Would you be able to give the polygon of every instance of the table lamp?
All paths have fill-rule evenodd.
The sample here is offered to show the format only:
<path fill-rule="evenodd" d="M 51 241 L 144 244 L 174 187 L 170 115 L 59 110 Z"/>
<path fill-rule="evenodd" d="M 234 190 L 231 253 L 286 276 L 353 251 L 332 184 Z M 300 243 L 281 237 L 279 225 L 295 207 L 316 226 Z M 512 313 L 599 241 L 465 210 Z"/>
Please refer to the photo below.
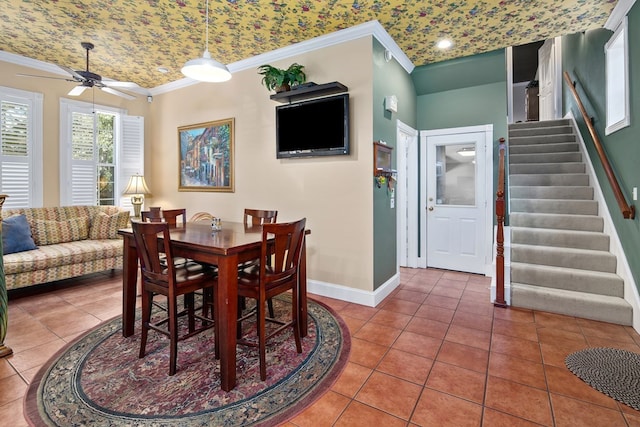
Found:
<path fill-rule="evenodd" d="M 144 195 L 151 193 L 147 186 L 143 176 L 136 174 L 131 177 L 125 190 L 123 194 L 127 195 L 131 195 L 131 202 L 134 208 L 134 217 L 140 218 L 141 214 L 141 208 L 144 201 Z"/>

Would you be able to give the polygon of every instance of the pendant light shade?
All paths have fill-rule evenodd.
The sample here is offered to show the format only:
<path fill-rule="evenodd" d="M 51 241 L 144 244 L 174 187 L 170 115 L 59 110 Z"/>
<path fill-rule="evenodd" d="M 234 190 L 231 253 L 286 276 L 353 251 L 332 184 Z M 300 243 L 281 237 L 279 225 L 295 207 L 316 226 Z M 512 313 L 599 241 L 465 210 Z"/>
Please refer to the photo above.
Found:
<path fill-rule="evenodd" d="M 209 13 L 208 0 L 207 0 L 206 7 L 206 46 L 202 57 L 187 61 L 181 70 L 184 75 L 195 80 L 206 82 L 223 82 L 231 79 L 231 74 L 225 65 L 211 58 L 211 56 L 208 50 L 208 27 L 209 21 L 208 17 Z"/>

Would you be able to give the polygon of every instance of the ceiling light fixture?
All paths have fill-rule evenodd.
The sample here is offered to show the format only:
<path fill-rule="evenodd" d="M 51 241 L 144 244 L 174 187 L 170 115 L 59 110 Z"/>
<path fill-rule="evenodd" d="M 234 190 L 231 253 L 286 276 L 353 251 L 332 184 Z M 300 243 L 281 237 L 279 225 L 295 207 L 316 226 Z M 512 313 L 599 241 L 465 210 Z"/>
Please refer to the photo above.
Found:
<path fill-rule="evenodd" d="M 467 157 L 475 156 L 475 150 L 472 148 L 463 148 L 459 150 L 456 153 L 462 156 Z"/>
<path fill-rule="evenodd" d="M 231 79 L 231 74 L 225 65 L 211 58 L 211 56 L 208 50 L 209 26 L 209 1 L 207 0 L 206 5 L 206 45 L 203 57 L 187 61 L 181 70 L 184 75 L 195 80 L 207 82 L 223 82 Z"/>
<path fill-rule="evenodd" d="M 440 49 L 446 49 L 450 48 L 453 44 L 451 40 L 447 39 L 441 39 L 436 45 L 436 47 Z"/>

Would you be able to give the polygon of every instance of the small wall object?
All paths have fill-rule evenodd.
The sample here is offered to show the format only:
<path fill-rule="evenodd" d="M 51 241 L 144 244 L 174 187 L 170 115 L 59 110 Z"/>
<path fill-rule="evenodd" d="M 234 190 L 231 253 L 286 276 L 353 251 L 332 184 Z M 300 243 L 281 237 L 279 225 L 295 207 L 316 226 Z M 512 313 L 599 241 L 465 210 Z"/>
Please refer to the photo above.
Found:
<path fill-rule="evenodd" d="M 385 109 L 390 112 L 397 113 L 397 106 L 398 108 L 397 102 L 398 104 L 397 98 L 395 95 L 385 96 Z"/>
<path fill-rule="evenodd" d="M 396 171 L 391 168 L 392 164 L 392 153 L 393 147 L 391 147 L 382 141 L 374 141 L 373 151 L 374 167 L 374 175 L 378 188 L 385 184 L 391 185 L 395 178 Z"/>

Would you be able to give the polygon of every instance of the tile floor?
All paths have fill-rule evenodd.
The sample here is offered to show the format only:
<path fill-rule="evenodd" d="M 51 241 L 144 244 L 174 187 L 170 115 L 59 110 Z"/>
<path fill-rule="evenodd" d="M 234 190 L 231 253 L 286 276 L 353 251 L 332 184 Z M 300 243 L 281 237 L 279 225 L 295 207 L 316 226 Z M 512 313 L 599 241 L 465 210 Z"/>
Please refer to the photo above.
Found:
<path fill-rule="evenodd" d="M 640 426 L 640 413 L 603 395 L 582 382 L 565 368 L 563 361 L 566 354 L 590 346 L 608 346 L 640 352 L 640 336 L 631 328 L 537 311 L 495 308 L 489 302 L 489 279 L 481 276 L 430 269 L 401 269 L 401 286 L 375 309 L 322 297 L 317 298 L 338 311 L 353 334 L 350 362 L 332 389 L 310 407 L 289 422 L 287 426 L 557 426 Z M 9 325 L 6 343 L 14 350 L 14 355 L 0 360 L 0 418 L 2 426 L 27 426 L 22 414 L 22 401 L 28 385 L 42 364 L 69 341 L 102 321 L 119 314 L 121 309 L 121 275 L 100 274 L 84 280 L 64 282 L 38 294 L 22 296 L 10 295 Z"/>

